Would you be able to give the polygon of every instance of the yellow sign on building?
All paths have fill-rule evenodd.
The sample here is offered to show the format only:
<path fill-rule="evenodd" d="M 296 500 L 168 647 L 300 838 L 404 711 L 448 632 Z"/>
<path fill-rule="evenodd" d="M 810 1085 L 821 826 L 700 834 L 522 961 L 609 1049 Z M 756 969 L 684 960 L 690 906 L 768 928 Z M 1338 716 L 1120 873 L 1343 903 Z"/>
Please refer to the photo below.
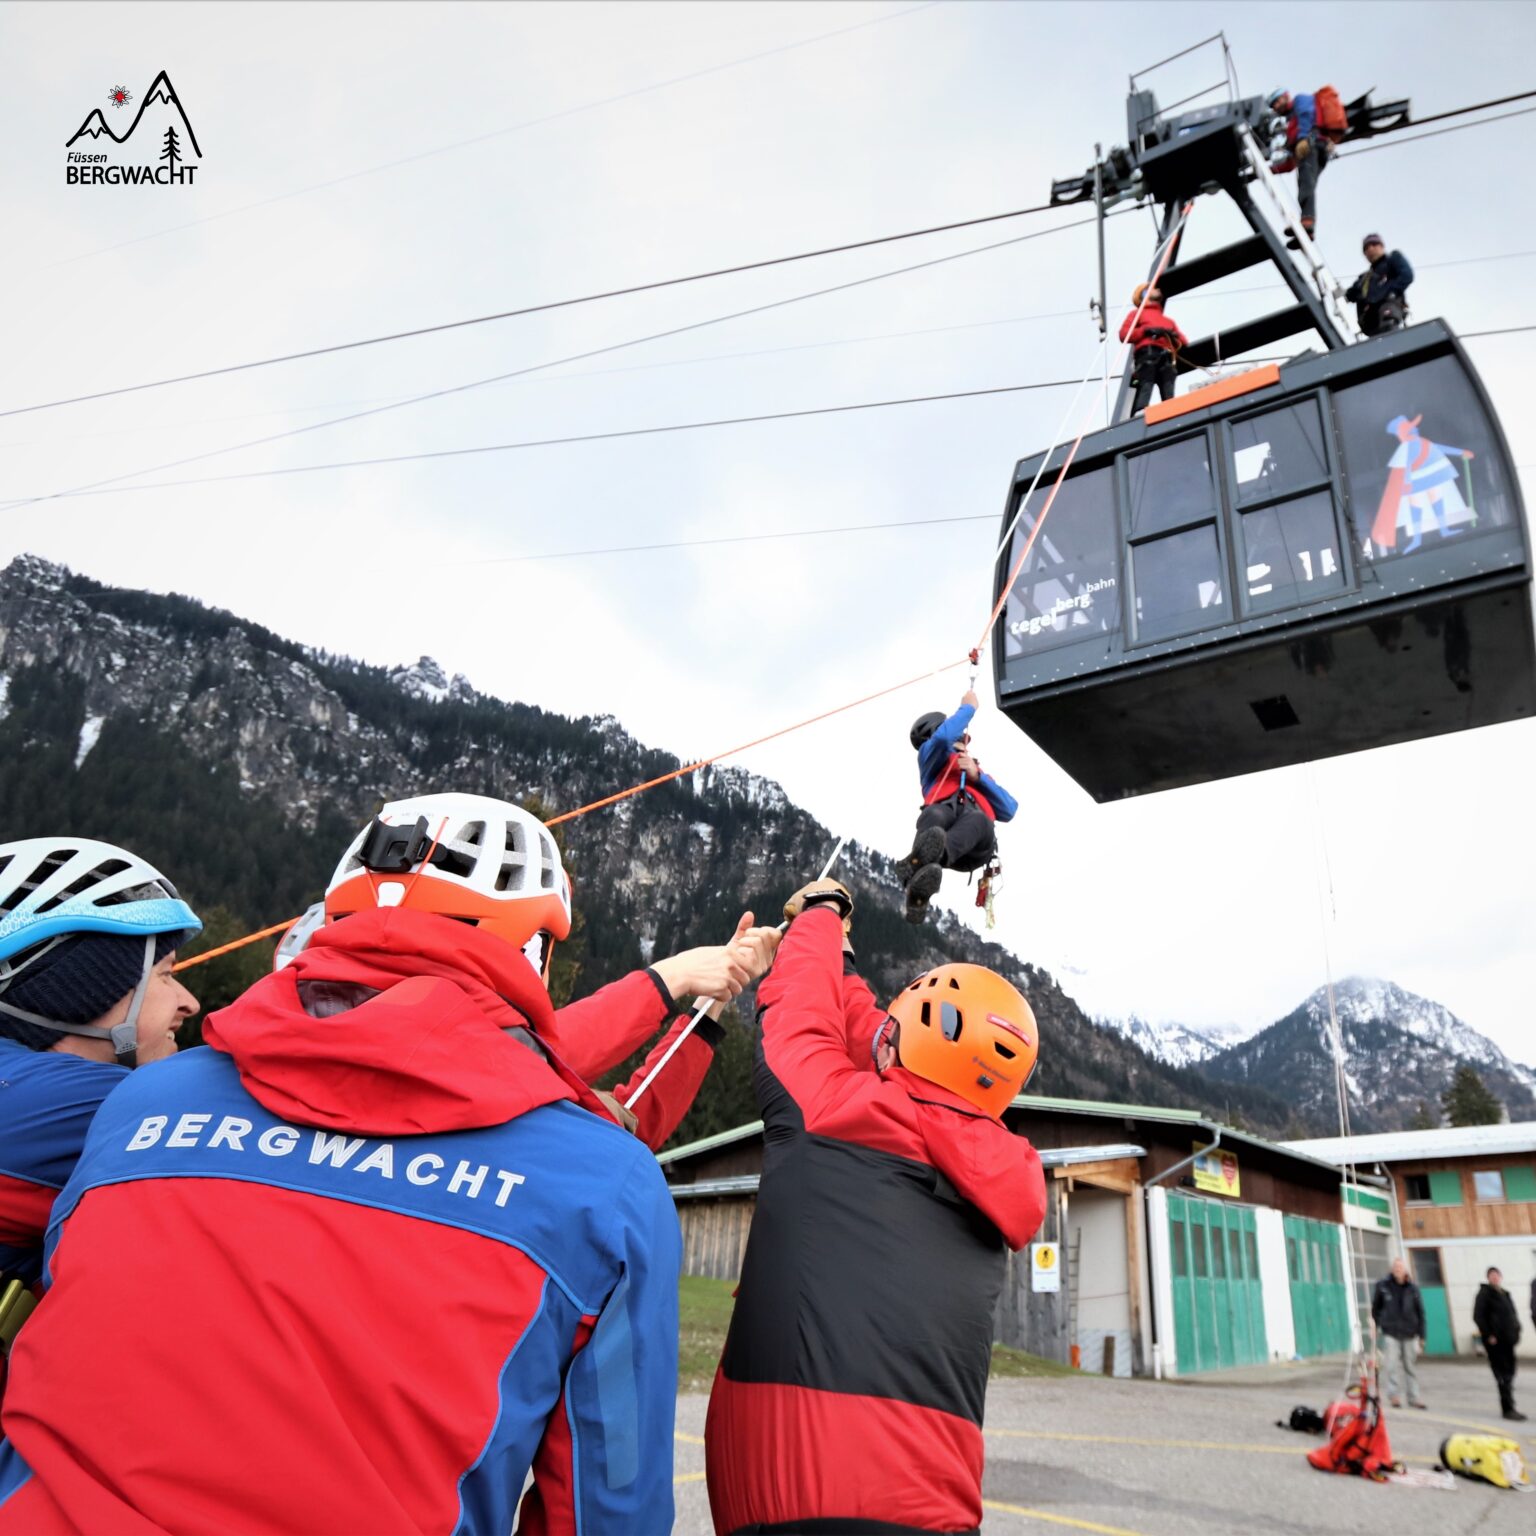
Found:
<path fill-rule="evenodd" d="M 1196 1188 L 1207 1193 L 1238 1199 L 1241 1193 L 1239 1166 L 1236 1154 L 1223 1148 L 1209 1151 L 1209 1144 L 1197 1143 L 1193 1147 L 1197 1155 L 1193 1164 L 1193 1180 Z"/>

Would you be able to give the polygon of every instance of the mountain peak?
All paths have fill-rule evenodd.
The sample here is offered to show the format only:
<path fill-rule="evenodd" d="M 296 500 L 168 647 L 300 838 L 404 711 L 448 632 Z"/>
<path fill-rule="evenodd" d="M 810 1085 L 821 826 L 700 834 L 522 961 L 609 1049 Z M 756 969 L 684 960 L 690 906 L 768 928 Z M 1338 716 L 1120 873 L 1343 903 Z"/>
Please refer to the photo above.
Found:
<path fill-rule="evenodd" d="M 436 703 L 449 699 L 451 689 L 450 680 L 442 667 L 434 658 L 424 655 L 414 663 L 390 668 L 388 675 L 400 690 L 410 697 Z M 455 683 L 463 682 L 462 677 L 455 677 Z"/>

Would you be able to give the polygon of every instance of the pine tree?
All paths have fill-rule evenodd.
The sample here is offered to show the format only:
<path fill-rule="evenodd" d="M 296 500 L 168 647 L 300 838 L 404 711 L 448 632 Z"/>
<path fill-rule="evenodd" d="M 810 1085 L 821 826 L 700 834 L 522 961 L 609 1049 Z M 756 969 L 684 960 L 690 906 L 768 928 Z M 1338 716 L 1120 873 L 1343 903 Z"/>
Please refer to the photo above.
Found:
<path fill-rule="evenodd" d="M 1453 1081 L 1442 1096 L 1442 1106 L 1449 1124 L 1459 1127 L 1502 1123 L 1504 1117 L 1504 1108 L 1500 1100 L 1490 1092 L 1475 1069 L 1469 1064 L 1464 1063 L 1457 1067 Z"/>
<path fill-rule="evenodd" d="M 164 144 L 159 158 L 168 162 L 168 167 L 174 176 L 177 163 L 182 157 L 177 134 L 173 125 L 166 129 Z"/>
<path fill-rule="evenodd" d="M 1426 1101 L 1420 1100 L 1409 1122 L 1409 1129 L 1417 1131 L 1434 1129 L 1438 1127 L 1439 1121 L 1432 1113 Z"/>

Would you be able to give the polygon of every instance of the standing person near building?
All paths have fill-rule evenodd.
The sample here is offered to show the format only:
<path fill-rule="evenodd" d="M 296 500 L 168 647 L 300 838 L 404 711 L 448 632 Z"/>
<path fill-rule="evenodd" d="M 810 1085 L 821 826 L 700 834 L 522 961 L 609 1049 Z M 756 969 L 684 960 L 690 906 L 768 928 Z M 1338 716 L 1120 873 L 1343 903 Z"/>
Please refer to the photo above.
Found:
<path fill-rule="evenodd" d="M 1498 1390 L 1503 1417 L 1507 1420 L 1524 1421 L 1527 1416 L 1516 1410 L 1513 1385 L 1517 1370 L 1515 1350 L 1523 1329 L 1513 1299 L 1502 1285 L 1502 1272 L 1496 1267 L 1490 1267 L 1474 1302 L 1473 1319 L 1483 1344 Z"/>
<path fill-rule="evenodd" d="M 170 974 L 177 947 L 202 929 L 199 919 L 155 867 L 120 847 L 83 838 L 45 837 L 0 844 L 0 1315 L 0 1383 L 3 1388 L 7 1352 L 31 1306 L 41 1276 L 44 1239 L 54 1201 L 75 1167 L 96 1109 L 133 1067 L 161 1060 L 176 1051 L 176 1026 L 197 1012 L 197 999 Z"/>
<path fill-rule="evenodd" d="M 981 1521 L 982 1423 L 995 1309 L 1005 1273 L 1004 1249 L 1020 1249 L 1036 1231 L 1045 1209 L 1044 1175 L 1033 1147 L 1001 1124 L 1001 1115 L 1031 1074 L 1038 1048 L 1034 1017 L 1023 997 L 997 974 L 972 965 L 941 965 L 903 988 L 855 1063 L 857 1018 L 869 1019 L 866 992 L 845 982 L 853 898 L 837 881 L 819 880 L 799 891 L 784 907 L 791 924 L 759 993 L 760 1036 L 754 1082 L 765 1123 L 765 1159 L 738 1297 L 709 1405 L 705 1447 L 710 1501 L 717 1533 L 975 1532 Z"/>
<path fill-rule="evenodd" d="M 1345 293 L 1346 300 L 1356 304 L 1359 327 L 1366 337 L 1388 334 L 1401 328 L 1407 323 L 1406 289 L 1414 280 L 1414 272 L 1406 257 L 1399 251 L 1388 251 L 1380 234 L 1372 233 L 1365 236 L 1362 247 L 1369 269 L 1354 280 Z"/>
<path fill-rule="evenodd" d="M 918 718 L 908 736 L 917 754 L 923 802 L 912 850 L 897 866 L 905 886 L 905 917 L 914 924 L 925 921 L 928 904 L 941 887 L 943 870 L 970 872 L 985 867 L 997 852 L 996 823 L 1010 821 L 1017 811 L 1017 801 L 982 769 L 971 750 L 969 726 L 980 703 L 976 694 L 968 689 L 955 713 L 947 717 L 935 710 Z"/>
<path fill-rule="evenodd" d="M 344 858 L 335 887 L 365 870 L 377 899 L 316 932 L 305 951 L 206 1022 L 204 1048 L 121 1082 L 96 1115 L 76 1170 L 52 1211 L 47 1256 L 52 1286 L 19 1340 L 0 1430 L 0 1536 L 70 1531 L 458 1533 L 462 1536 L 588 1532 L 588 1536 L 662 1536 L 671 1529 L 680 1241 L 672 1202 L 653 1156 L 545 1041 L 558 1033 L 554 1008 L 524 946 L 559 928 L 564 872 L 541 826 L 487 810 L 459 826 L 371 825 Z"/>
<path fill-rule="evenodd" d="M 1163 294 L 1157 287 L 1142 283 L 1132 293 L 1132 308 L 1121 323 L 1119 339 L 1132 347 L 1134 395 L 1131 414 L 1139 414 L 1149 403 L 1155 388 L 1163 401 L 1175 395 L 1178 353 L 1187 345 L 1187 337 L 1163 309 Z"/>
<path fill-rule="evenodd" d="M 1373 1290 L 1371 1308 L 1373 1325 L 1383 1341 L 1382 1348 L 1387 1367 L 1387 1388 L 1391 1407 L 1402 1406 L 1400 1384 L 1405 1378 L 1409 1403 L 1414 1408 L 1425 1409 L 1415 1367 L 1415 1360 L 1423 1345 L 1426 1330 L 1425 1313 L 1419 1289 L 1410 1276 L 1403 1256 L 1392 1259 L 1389 1274 L 1380 1279 Z"/>

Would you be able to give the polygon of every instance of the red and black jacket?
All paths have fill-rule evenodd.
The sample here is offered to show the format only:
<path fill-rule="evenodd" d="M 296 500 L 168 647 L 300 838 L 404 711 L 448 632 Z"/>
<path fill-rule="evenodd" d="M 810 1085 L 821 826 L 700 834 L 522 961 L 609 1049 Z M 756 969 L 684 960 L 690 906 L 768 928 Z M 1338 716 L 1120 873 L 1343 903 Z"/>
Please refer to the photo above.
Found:
<path fill-rule="evenodd" d="M 1134 352 L 1140 352 L 1148 348 L 1157 348 L 1174 353 L 1188 345 L 1187 337 L 1171 318 L 1166 315 L 1158 302 L 1149 300 L 1142 306 L 1139 317 L 1134 309 L 1123 320 L 1119 334 L 1121 342 L 1129 342 Z"/>
<path fill-rule="evenodd" d="M 709 1408 L 705 1451 L 716 1532 L 975 1532 L 981 1520 L 982 1420 L 995 1308 L 1004 1276 L 1004 1248 L 1026 1244 L 1044 1214 L 1044 1180 L 1035 1149 L 955 1095 L 898 1067 L 881 1076 L 872 1069 L 865 1027 L 876 1012 L 862 983 L 844 976 L 841 927 L 835 912 L 820 907 L 795 920 L 759 993 L 762 1026 L 754 1083 L 765 1122 L 764 1168 L 736 1306 Z"/>

